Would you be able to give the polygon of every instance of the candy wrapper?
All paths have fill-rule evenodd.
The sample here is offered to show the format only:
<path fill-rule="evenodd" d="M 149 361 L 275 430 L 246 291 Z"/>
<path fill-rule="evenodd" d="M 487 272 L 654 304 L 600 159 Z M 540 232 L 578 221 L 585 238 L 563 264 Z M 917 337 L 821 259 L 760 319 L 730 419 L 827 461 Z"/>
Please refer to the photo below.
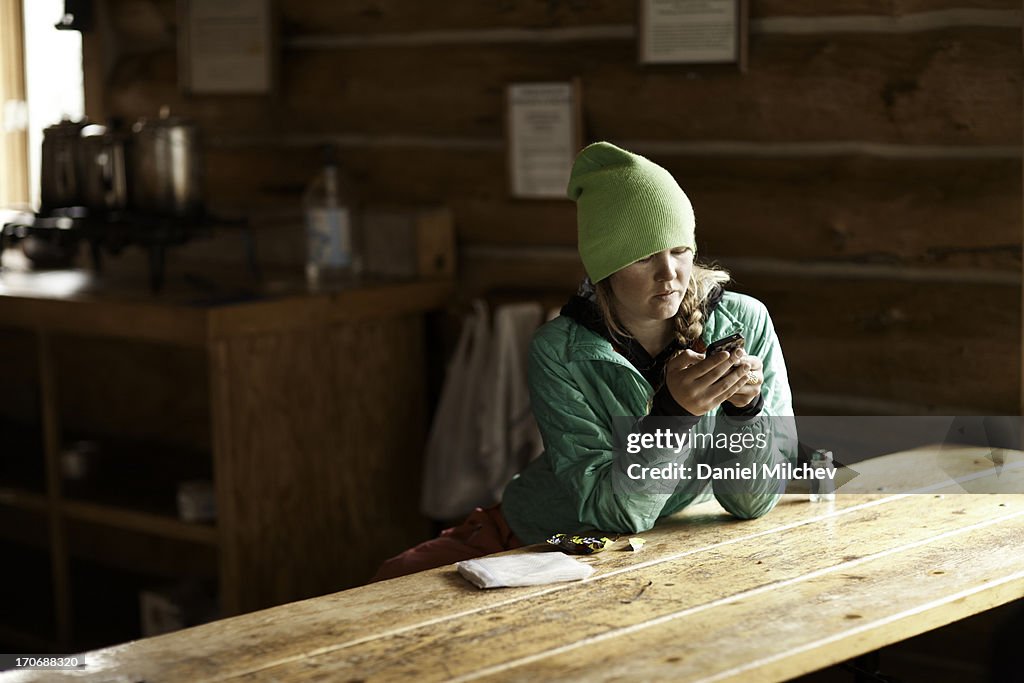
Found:
<path fill-rule="evenodd" d="M 630 537 L 627 544 L 624 549 L 635 552 L 639 551 L 643 548 L 645 544 L 645 540 L 641 538 L 637 537 Z"/>
<path fill-rule="evenodd" d="M 604 550 L 612 544 L 612 539 L 608 537 L 585 536 L 565 534 L 556 534 L 547 539 L 547 543 L 555 546 L 567 553 L 572 554 L 576 554 L 587 555 Z"/>

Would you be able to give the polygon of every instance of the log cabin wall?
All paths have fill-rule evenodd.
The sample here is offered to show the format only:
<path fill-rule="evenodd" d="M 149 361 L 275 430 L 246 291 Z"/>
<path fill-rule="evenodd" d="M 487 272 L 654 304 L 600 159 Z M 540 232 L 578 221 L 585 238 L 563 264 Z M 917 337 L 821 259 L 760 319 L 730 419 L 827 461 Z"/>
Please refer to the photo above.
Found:
<path fill-rule="evenodd" d="M 582 273 L 575 254 L 574 206 L 568 201 L 510 200 L 503 138 L 504 86 L 512 82 L 581 80 L 585 141 L 606 139 L 646 155 L 672 170 L 696 206 L 699 252 L 733 271 L 736 288 L 762 299 L 771 310 L 786 353 L 798 411 L 803 414 L 1017 414 L 1021 398 L 1021 5 L 1013 0 L 750 0 L 749 68 L 639 65 L 636 56 L 636 3 L 629 0 L 500 0 L 430 3 L 396 0 L 278 2 L 279 87 L 273 96 L 184 96 L 177 87 L 176 12 L 174 0 L 108 0 L 99 7 L 99 30 L 85 38 L 87 107 L 92 118 L 153 116 L 161 105 L 199 120 L 206 135 L 207 195 L 214 209 L 246 213 L 253 222 L 262 260 L 296 266 L 301 258 L 300 198 L 304 185 L 319 166 L 319 143 L 337 142 L 363 202 L 394 204 L 447 204 L 453 209 L 459 244 L 461 297 L 502 291 L 557 302 L 572 292 Z M 230 244 L 192 249 L 207 258 L 233 258 Z"/>

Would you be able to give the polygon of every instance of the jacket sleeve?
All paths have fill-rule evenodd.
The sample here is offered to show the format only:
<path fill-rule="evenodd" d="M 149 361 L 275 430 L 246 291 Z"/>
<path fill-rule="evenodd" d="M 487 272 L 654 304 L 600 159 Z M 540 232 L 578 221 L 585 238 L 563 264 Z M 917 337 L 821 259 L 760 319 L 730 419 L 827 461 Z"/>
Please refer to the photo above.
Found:
<path fill-rule="evenodd" d="M 760 357 L 764 365 L 764 382 L 762 386 L 763 407 L 759 415 L 747 417 L 732 417 L 720 411 L 716 416 L 715 429 L 719 435 L 725 434 L 728 444 L 744 444 L 734 449 L 717 448 L 712 456 L 716 466 L 753 467 L 754 476 L 744 479 L 715 478 L 713 488 L 716 499 L 729 513 L 743 520 L 763 516 L 777 504 L 786 482 L 773 474 L 775 465 L 796 462 L 797 441 L 788 376 L 780 344 L 767 310 L 760 302 L 749 297 L 743 297 L 748 313 L 745 323 L 748 353 Z"/>
<path fill-rule="evenodd" d="M 615 454 L 615 430 L 609 419 L 600 416 L 563 361 L 557 358 L 551 346 L 535 339 L 531 346 L 528 371 L 532 408 L 543 439 L 552 471 L 571 499 L 580 523 L 598 530 L 619 533 L 635 533 L 652 528 L 668 499 L 673 487 L 664 485 L 649 487 L 650 482 L 639 484 L 629 478 L 626 470 L 630 464 L 656 467 L 685 459 L 689 449 L 676 453 L 671 450 L 653 452 L 649 450 L 626 461 Z"/>

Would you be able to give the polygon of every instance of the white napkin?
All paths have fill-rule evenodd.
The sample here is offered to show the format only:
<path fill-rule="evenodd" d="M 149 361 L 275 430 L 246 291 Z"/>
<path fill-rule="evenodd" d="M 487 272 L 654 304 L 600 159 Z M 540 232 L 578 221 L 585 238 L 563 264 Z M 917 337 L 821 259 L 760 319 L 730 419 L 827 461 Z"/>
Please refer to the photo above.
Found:
<path fill-rule="evenodd" d="M 480 588 L 488 588 L 508 586 L 529 586 L 585 579 L 595 571 L 592 566 L 575 560 L 560 552 L 541 552 L 539 553 L 527 553 L 467 560 L 459 562 L 455 565 L 462 576 Z"/>

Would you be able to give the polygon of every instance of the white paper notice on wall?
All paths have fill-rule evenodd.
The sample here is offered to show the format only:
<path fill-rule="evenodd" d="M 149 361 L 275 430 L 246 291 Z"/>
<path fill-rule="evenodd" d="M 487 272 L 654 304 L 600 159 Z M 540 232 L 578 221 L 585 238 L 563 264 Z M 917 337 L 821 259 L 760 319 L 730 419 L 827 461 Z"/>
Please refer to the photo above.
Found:
<path fill-rule="evenodd" d="M 579 144 L 579 84 L 572 82 L 510 84 L 507 89 L 508 152 L 512 195 L 521 198 L 565 198 L 569 175 Z"/>
<path fill-rule="evenodd" d="M 183 32 L 180 63 L 183 67 L 183 86 L 194 93 L 265 93 L 271 90 L 271 21 L 269 0 L 179 0 L 182 6 Z"/>
<path fill-rule="evenodd" d="M 644 63 L 725 63 L 739 60 L 739 30 L 740 12 L 738 0 L 641 0 L 640 61 Z"/>

